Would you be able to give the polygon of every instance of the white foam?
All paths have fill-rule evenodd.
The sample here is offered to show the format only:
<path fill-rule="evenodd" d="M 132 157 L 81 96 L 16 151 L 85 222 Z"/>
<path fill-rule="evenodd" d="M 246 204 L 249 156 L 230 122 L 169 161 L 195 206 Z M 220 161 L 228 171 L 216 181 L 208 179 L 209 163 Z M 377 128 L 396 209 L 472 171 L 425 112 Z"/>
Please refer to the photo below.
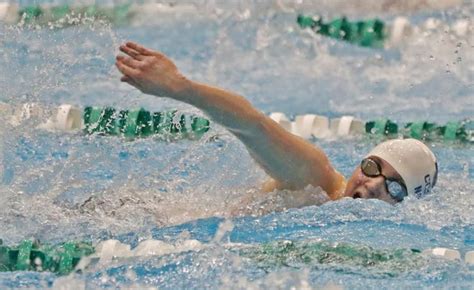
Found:
<path fill-rule="evenodd" d="M 169 5 L 161 3 L 148 3 L 144 4 L 135 4 L 131 6 L 129 11 L 134 13 L 141 14 L 145 14 L 149 15 L 155 13 L 168 13 L 172 14 L 177 13 L 195 13 L 197 9 L 196 10 L 196 6 L 187 4 L 173 5 Z"/>
<path fill-rule="evenodd" d="M 196 240 L 186 240 L 176 244 L 171 244 L 158 240 L 145 240 L 140 243 L 133 251 L 133 256 L 159 256 L 173 253 L 177 253 L 185 251 L 194 251 L 202 249 L 202 244 Z"/>
<path fill-rule="evenodd" d="M 86 286 L 85 281 L 71 276 L 67 276 L 63 277 L 59 277 L 54 280 L 51 290 L 85 290 Z"/>
<path fill-rule="evenodd" d="M 14 127 L 18 126 L 23 123 L 23 122 L 32 118 L 36 118 L 41 117 L 43 116 L 46 109 L 40 104 L 36 103 L 24 103 L 13 108 L 13 115 L 12 115 L 10 120 L 9 121 L 10 125 L 14 126 Z"/>
<path fill-rule="evenodd" d="M 459 20 L 452 25 L 452 30 L 460 37 L 461 37 L 465 36 L 468 32 L 470 28 L 470 22 L 466 19 L 461 19 L 463 20 Z"/>
<path fill-rule="evenodd" d="M 4 117 L 6 115 L 11 115 L 12 107 L 9 105 L 3 102 L 0 102 L 0 111 L 1 117 Z"/>
<path fill-rule="evenodd" d="M 175 248 L 173 245 L 164 242 L 159 240 L 145 240 L 140 243 L 133 251 L 133 255 L 136 256 L 158 256 L 174 252 Z"/>
<path fill-rule="evenodd" d="M 100 257 L 99 263 L 103 264 L 108 263 L 115 257 L 128 257 L 132 256 L 132 252 L 130 249 L 130 245 L 124 244 L 117 240 L 107 240 L 99 243 L 96 247 L 96 251 L 95 256 Z"/>

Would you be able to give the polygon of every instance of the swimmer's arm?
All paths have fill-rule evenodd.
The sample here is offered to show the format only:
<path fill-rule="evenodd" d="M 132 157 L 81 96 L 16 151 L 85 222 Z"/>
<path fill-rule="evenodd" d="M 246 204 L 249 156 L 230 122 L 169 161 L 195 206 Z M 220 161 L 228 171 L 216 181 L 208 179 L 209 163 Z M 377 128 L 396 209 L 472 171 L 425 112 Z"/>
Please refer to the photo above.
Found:
<path fill-rule="evenodd" d="M 244 143 L 251 155 L 276 182 L 276 187 L 280 189 L 301 189 L 310 184 L 314 186 L 320 186 L 333 198 L 339 197 L 342 193 L 344 185 L 344 178 L 333 168 L 324 152 L 319 148 L 299 137 L 288 132 L 271 119 L 256 109 L 243 97 L 237 94 L 215 87 L 189 80 L 180 74 L 175 65 L 165 56 L 161 53 L 149 50 L 133 43 L 127 43 L 126 47 L 121 45 L 121 50 L 131 57 L 117 57 L 117 67 L 123 74 L 122 80 L 131 84 L 145 93 L 168 97 L 191 104 L 204 111 L 215 121 L 223 125 L 240 140 Z"/>
<path fill-rule="evenodd" d="M 255 108 L 242 96 L 217 88 L 203 84 L 190 81 L 189 90 L 184 94 L 176 98 L 199 108 L 209 115 L 214 120 L 223 125 L 239 139 L 243 142 L 252 156 L 276 182 L 275 187 L 282 189 L 301 189 L 310 184 L 321 187 L 333 197 L 341 188 L 342 176 L 334 170 L 324 152 L 319 148 L 301 138 L 290 133 Z"/>

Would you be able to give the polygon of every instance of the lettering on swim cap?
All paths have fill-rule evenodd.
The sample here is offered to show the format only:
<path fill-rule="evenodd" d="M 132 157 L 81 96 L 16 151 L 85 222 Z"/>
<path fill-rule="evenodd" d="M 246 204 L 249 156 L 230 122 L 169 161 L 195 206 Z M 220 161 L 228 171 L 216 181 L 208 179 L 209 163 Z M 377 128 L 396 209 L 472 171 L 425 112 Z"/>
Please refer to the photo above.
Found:
<path fill-rule="evenodd" d="M 420 185 L 414 188 L 415 196 L 418 198 L 430 193 L 432 187 L 431 178 L 430 174 L 426 174 L 424 178 L 425 185 L 424 186 L 424 191 L 423 189 L 423 185 Z"/>
<path fill-rule="evenodd" d="M 429 174 L 427 174 L 424 178 L 425 182 L 425 186 L 424 195 L 429 194 L 431 190 L 431 178 Z"/>
<path fill-rule="evenodd" d="M 422 196 L 422 185 L 420 185 L 414 188 L 415 195 L 418 199 L 419 198 Z"/>

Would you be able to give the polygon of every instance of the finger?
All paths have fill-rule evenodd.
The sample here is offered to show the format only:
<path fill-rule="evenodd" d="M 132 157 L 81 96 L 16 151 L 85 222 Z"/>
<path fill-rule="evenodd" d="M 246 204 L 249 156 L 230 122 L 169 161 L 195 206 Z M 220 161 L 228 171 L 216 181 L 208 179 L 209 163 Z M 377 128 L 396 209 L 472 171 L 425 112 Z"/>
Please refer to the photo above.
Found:
<path fill-rule="evenodd" d="M 126 65 L 121 61 L 118 60 L 116 63 L 116 65 L 119 71 L 123 74 L 131 77 L 135 76 L 139 74 L 139 71 Z"/>
<path fill-rule="evenodd" d="M 138 60 L 142 60 L 143 58 L 143 57 L 140 53 L 135 50 L 124 45 L 122 45 L 119 47 L 120 51 L 121 51 L 133 58 Z"/>
<path fill-rule="evenodd" d="M 144 47 L 140 45 L 133 42 L 128 42 L 127 41 L 126 46 L 138 52 L 143 55 L 147 55 L 149 56 L 154 55 L 157 53 Z"/>
<path fill-rule="evenodd" d="M 137 84 L 131 77 L 127 76 L 122 76 L 120 80 L 123 82 L 125 82 L 131 85 L 136 87 L 137 85 Z"/>
<path fill-rule="evenodd" d="M 116 57 L 116 60 L 123 63 L 124 64 L 132 68 L 137 69 L 140 67 L 140 61 L 138 61 L 132 58 L 128 57 L 120 56 L 120 55 Z"/>

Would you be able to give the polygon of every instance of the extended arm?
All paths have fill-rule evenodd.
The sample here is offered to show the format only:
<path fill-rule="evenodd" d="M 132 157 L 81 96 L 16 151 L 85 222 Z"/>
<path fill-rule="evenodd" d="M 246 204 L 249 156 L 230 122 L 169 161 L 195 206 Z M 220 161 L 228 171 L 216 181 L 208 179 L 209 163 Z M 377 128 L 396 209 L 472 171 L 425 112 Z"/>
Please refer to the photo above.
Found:
<path fill-rule="evenodd" d="M 307 141 L 288 132 L 268 117 L 254 108 L 246 99 L 239 95 L 214 87 L 191 81 L 181 75 L 174 64 L 161 53 L 149 50 L 134 43 L 128 43 L 120 49 L 129 56 L 117 56 L 117 66 L 123 75 L 122 80 L 134 86 L 145 93 L 160 96 L 164 96 L 188 103 L 200 109 L 206 113 L 215 121 L 223 125 L 240 140 L 242 141 L 252 156 L 277 183 L 280 189 L 301 189 L 310 184 L 314 186 L 320 186 L 334 199 L 339 197 L 344 189 L 344 178 L 333 168 L 324 152 Z"/>

